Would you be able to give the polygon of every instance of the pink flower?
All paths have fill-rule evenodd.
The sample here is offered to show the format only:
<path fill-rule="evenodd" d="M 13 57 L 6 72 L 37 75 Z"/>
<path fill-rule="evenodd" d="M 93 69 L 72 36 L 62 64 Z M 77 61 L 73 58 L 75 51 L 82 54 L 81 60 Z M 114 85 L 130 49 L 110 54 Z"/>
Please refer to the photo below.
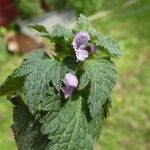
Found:
<path fill-rule="evenodd" d="M 78 33 L 77 33 L 74 39 L 72 44 L 76 54 L 77 60 L 83 61 L 84 60 L 88 57 L 88 53 L 85 49 L 87 46 L 90 39 L 90 36 L 87 32 L 83 31 Z"/>
<path fill-rule="evenodd" d="M 64 93 L 65 99 L 66 99 L 71 96 L 74 89 L 75 88 L 76 88 L 78 84 L 78 80 L 76 76 L 70 73 L 67 73 L 65 76 L 63 83 L 64 83 L 64 84 L 61 89 L 62 89 L 63 95 Z"/>
<path fill-rule="evenodd" d="M 91 52 L 95 52 L 97 48 L 97 45 L 95 44 L 93 44 L 91 48 Z"/>
<path fill-rule="evenodd" d="M 83 49 L 86 48 L 88 43 L 90 39 L 90 36 L 87 32 L 83 31 L 78 33 L 77 33 L 74 39 L 72 44 L 74 49 L 79 49 L 81 46 Z"/>
<path fill-rule="evenodd" d="M 76 50 L 75 51 L 77 59 L 78 60 L 82 61 L 86 59 L 88 56 L 88 52 L 86 50 L 78 49 Z"/>

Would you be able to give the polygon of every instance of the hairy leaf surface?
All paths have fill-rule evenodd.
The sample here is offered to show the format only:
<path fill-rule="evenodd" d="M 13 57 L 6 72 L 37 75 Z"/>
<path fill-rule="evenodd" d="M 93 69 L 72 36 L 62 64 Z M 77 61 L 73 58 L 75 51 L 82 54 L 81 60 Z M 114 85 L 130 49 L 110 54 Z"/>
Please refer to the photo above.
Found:
<path fill-rule="evenodd" d="M 90 21 L 83 15 L 81 13 L 79 19 L 78 17 L 77 25 L 75 27 L 75 31 L 79 32 L 80 31 L 87 31 L 92 37 L 92 38 L 96 36 L 97 35 L 96 30 L 92 27 Z"/>
<path fill-rule="evenodd" d="M 54 87 L 49 87 L 49 88 L 46 94 L 46 98 L 42 101 L 41 108 L 41 110 L 46 111 L 52 112 L 56 111 L 56 112 L 60 110 L 61 108 L 61 95 L 56 91 Z"/>
<path fill-rule="evenodd" d="M 110 95 L 112 90 L 116 83 L 116 69 L 114 64 L 113 63 L 113 62 L 106 58 L 100 58 L 102 59 L 88 60 L 86 61 L 84 65 L 84 71 L 85 71 L 82 76 L 80 81 L 79 90 L 81 90 L 85 88 L 85 87 L 89 82 L 86 81 L 90 81 L 90 92 L 88 100 L 91 116 L 94 117 L 100 113 L 102 112 L 102 107 L 105 103 L 107 99 Z M 86 79 L 87 78 L 89 79 Z"/>
<path fill-rule="evenodd" d="M 63 37 L 66 41 L 72 39 L 73 37 L 73 35 L 71 31 L 58 24 L 56 25 L 51 29 L 53 29 L 51 33 L 51 36 L 54 37 Z"/>
<path fill-rule="evenodd" d="M 49 139 L 52 140 L 48 145 L 47 148 L 49 150 L 68 150 L 72 149 L 76 150 L 83 149 L 92 150 L 93 141 L 93 137 L 90 133 L 89 135 L 89 130 L 88 123 L 84 114 L 82 111 L 82 106 L 81 99 L 79 99 L 75 101 L 68 101 L 63 107 L 60 111 L 53 113 L 49 113 L 41 120 L 43 124 L 42 127 L 42 133 L 47 134 L 49 135 Z"/>
<path fill-rule="evenodd" d="M 38 51 L 34 51 L 33 53 L 26 55 L 19 71 L 17 75 L 20 76 L 26 76 L 24 84 L 24 93 L 27 100 L 27 103 L 29 107 L 30 111 L 34 113 L 37 109 L 40 102 L 46 98 L 46 91 L 48 88 L 50 82 L 52 82 L 53 86 L 59 91 L 60 91 L 61 84 L 65 74 L 68 70 L 68 67 L 62 63 L 58 61 L 50 59 L 43 51 L 39 50 Z"/>
<path fill-rule="evenodd" d="M 116 41 L 115 41 L 109 37 L 106 36 L 101 33 L 99 33 L 98 36 L 98 45 L 101 45 L 99 46 L 106 48 L 104 49 L 108 49 L 106 50 L 113 55 L 117 56 L 121 56 L 122 54 L 122 53 Z"/>
<path fill-rule="evenodd" d="M 13 119 L 14 123 L 12 126 L 12 127 L 16 141 L 18 149 L 23 150 L 41 150 L 45 149 L 46 146 L 48 142 L 48 138 L 46 136 L 42 135 L 40 129 L 41 127 L 38 121 L 36 119 L 35 121 L 35 116 L 32 116 L 28 109 L 28 108 L 24 103 L 21 98 L 22 97 L 17 96 L 13 98 L 12 102 L 15 106 L 14 105 L 13 115 Z"/>
<path fill-rule="evenodd" d="M 0 85 L 0 96 L 7 95 L 14 93 L 18 91 L 22 90 L 23 85 L 24 81 L 24 77 L 23 76 L 19 77 L 16 77 L 15 75 L 18 70 L 17 68 L 15 71 L 14 69 L 14 72 L 1 84 Z"/>
<path fill-rule="evenodd" d="M 49 33 L 46 28 L 42 25 L 37 25 L 39 24 L 35 25 L 29 25 L 28 27 L 37 31 L 38 32 L 37 36 L 38 35 L 42 37 L 45 37 L 49 39 L 51 39 L 51 37 Z"/>

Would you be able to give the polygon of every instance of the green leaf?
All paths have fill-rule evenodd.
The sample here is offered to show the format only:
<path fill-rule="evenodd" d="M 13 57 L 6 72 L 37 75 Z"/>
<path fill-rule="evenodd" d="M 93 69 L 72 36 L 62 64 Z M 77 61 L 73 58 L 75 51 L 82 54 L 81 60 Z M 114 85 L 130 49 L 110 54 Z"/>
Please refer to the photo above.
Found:
<path fill-rule="evenodd" d="M 13 112 L 13 120 L 14 122 L 12 126 L 12 131 L 13 129 L 15 139 L 17 144 L 18 149 L 23 150 L 32 150 L 30 149 L 37 150 L 37 149 L 40 150 L 46 149 L 45 148 L 48 142 L 48 138 L 46 136 L 42 135 L 40 130 L 41 126 L 38 122 L 39 121 L 35 120 L 35 116 L 32 116 L 28 109 L 28 108 L 24 103 L 21 97 L 19 96 L 17 96 L 12 99 L 11 100 L 13 104 L 15 104 Z"/>
<path fill-rule="evenodd" d="M 73 37 L 73 35 L 71 31 L 58 24 L 56 25 L 51 29 L 53 29 L 51 33 L 51 36 L 54 37 L 63 37 L 67 42 L 67 40 L 71 40 Z"/>
<path fill-rule="evenodd" d="M 24 82 L 26 74 L 27 75 L 32 72 L 32 69 L 33 71 L 38 61 L 42 60 L 46 58 L 48 58 L 48 56 L 45 52 L 41 50 L 36 50 L 38 51 L 31 52 L 30 54 L 26 54 L 24 57 L 24 60 L 21 66 L 20 67 L 20 68 L 14 70 L 12 74 L 0 85 L 0 96 L 4 95 L 8 95 L 16 92 L 22 89 Z"/>
<path fill-rule="evenodd" d="M 101 33 L 99 33 L 97 37 L 98 38 L 98 42 L 97 45 L 101 45 L 100 46 L 105 48 L 110 54 L 117 56 L 121 56 L 122 54 L 122 52 L 119 47 L 116 41 L 115 41 L 109 37 L 106 36 Z"/>
<path fill-rule="evenodd" d="M 89 83 L 86 81 L 90 81 L 90 92 L 89 96 L 88 101 L 89 106 L 92 119 L 94 117 L 103 111 L 102 107 L 105 103 L 107 99 L 110 95 L 112 90 L 116 83 L 116 70 L 115 66 L 113 62 L 106 58 L 100 58 L 102 59 L 88 60 L 86 61 L 83 68 L 85 72 L 83 74 L 81 78 L 79 86 L 79 90 L 81 90 L 85 88 L 85 86 Z M 89 79 L 86 79 L 87 78 Z"/>
<path fill-rule="evenodd" d="M 84 89 L 86 87 L 90 81 L 88 75 L 89 74 L 83 73 L 80 79 L 80 82 L 78 88 L 80 90 Z"/>
<path fill-rule="evenodd" d="M 24 55 L 23 60 L 23 61 L 20 67 L 16 73 L 16 76 L 25 76 L 32 72 L 36 66 L 38 62 L 46 59 L 49 59 L 49 56 L 41 49 L 37 50 L 35 50 L 32 52 Z"/>
<path fill-rule="evenodd" d="M 111 105 L 112 101 L 111 103 L 111 98 L 112 97 L 108 98 L 103 106 L 103 115 L 106 119 L 109 115 L 110 113 L 110 108 L 112 108 L 112 103 Z"/>
<path fill-rule="evenodd" d="M 50 81 L 57 90 L 58 91 L 60 91 L 60 88 L 65 75 L 68 71 L 68 67 L 62 63 L 58 61 L 50 59 L 43 51 L 39 50 L 37 51 L 35 51 L 30 54 L 26 55 L 20 69 L 19 70 L 17 75 L 20 76 L 26 76 L 25 80 L 24 85 L 23 91 L 25 96 L 27 100 L 27 103 L 29 107 L 30 112 L 31 112 L 35 113 L 38 107 L 39 103 L 45 99 L 46 91 L 48 88 Z"/>
<path fill-rule="evenodd" d="M 47 29 L 42 25 L 41 25 L 35 24 L 37 25 L 29 25 L 28 27 L 33 29 L 39 32 L 43 32 L 48 33 Z"/>
<path fill-rule="evenodd" d="M 86 30 L 85 31 L 89 29 L 87 28 L 91 28 L 91 23 L 90 22 L 84 15 L 80 14 L 80 15 L 77 22 L 76 30 L 84 30 L 82 31 Z"/>
<path fill-rule="evenodd" d="M 78 99 L 74 101 L 69 101 L 64 105 L 60 111 L 52 113 L 53 112 L 48 113 L 41 121 L 43 124 L 41 130 L 43 134 L 49 135 L 49 139 L 52 140 L 48 145 L 46 149 L 51 150 L 71 150 L 69 149 L 79 150 L 83 149 L 92 150 L 93 146 L 93 137 L 89 132 L 88 121 L 87 123 L 86 117 L 82 111 L 82 99 L 78 98 L 80 99 Z"/>
<path fill-rule="evenodd" d="M 41 108 L 41 110 L 46 111 L 52 112 L 57 111 L 59 111 L 61 107 L 61 95 L 56 91 L 54 87 L 51 86 L 51 88 L 50 86 L 46 94 L 46 98 L 42 101 Z"/>
<path fill-rule="evenodd" d="M 89 132 L 92 136 L 93 135 L 94 138 L 99 139 L 100 135 L 103 122 L 104 118 L 103 120 L 103 114 L 100 114 L 96 116 L 92 119 L 91 120 L 89 123 Z"/>
<path fill-rule="evenodd" d="M 29 25 L 28 27 L 33 29 L 39 32 L 40 33 L 36 34 L 42 37 L 46 37 L 45 38 L 51 39 L 51 35 L 50 34 L 44 26 L 40 25 L 36 24 L 38 25 Z"/>
<path fill-rule="evenodd" d="M 17 77 L 15 76 L 17 71 L 19 70 L 17 69 L 15 70 L 14 71 L 0 86 L 0 96 L 7 95 L 14 93 L 20 90 L 22 90 L 23 85 L 24 81 L 24 77 L 23 76 L 19 77 Z"/>
<path fill-rule="evenodd" d="M 81 13 L 80 16 L 78 19 L 77 23 L 75 27 L 75 31 L 78 32 L 83 31 L 87 31 L 91 36 L 93 38 L 97 35 L 96 30 L 92 27 L 90 21 L 87 19 L 88 18 L 83 15 Z"/>

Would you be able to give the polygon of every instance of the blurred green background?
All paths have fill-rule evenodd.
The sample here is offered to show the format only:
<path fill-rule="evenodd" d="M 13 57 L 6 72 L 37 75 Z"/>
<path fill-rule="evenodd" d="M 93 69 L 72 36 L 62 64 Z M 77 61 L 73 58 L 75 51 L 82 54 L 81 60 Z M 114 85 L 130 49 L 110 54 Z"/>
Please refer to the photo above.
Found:
<path fill-rule="evenodd" d="M 127 1 L 119 0 L 112 0 L 106 1 L 102 0 L 85 0 L 81 1 L 77 0 L 78 4 L 73 2 L 70 4 L 74 5 L 78 12 L 82 12 L 87 15 L 91 15 L 95 6 L 96 12 L 102 11 L 107 14 L 103 16 L 103 17 L 100 16 L 96 19 L 92 21 L 93 26 L 98 30 L 96 31 L 102 31 L 104 34 L 109 35 L 117 40 L 120 46 L 124 53 L 123 57 L 117 60 L 116 61 L 118 68 L 118 80 L 116 88 L 113 94 L 113 108 L 110 115 L 103 126 L 101 136 L 99 140 L 95 146 L 95 150 L 150 150 L 150 81 L 150 11 L 150 0 L 131 0 Z M 0 150 L 15 150 L 16 147 L 10 127 L 12 123 L 12 106 L 6 99 L 6 97 L 0 97 Z M 4 80 L 11 72 L 15 68 L 19 65 L 21 61 L 21 57 L 17 55 L 10 55 L 5 51 L 5 47 L 0 36 L 0 82 Z M 111 13 L 108 14 L 104 10 L 111 10 Z M 85 10 L 83 10 L 86 3 Z M 89 2 L 92 1 L 93 5 Z M 100 5 L 98 7 L 98 1 Z M 57 6 L 57 3 L 54 4 Z"/>

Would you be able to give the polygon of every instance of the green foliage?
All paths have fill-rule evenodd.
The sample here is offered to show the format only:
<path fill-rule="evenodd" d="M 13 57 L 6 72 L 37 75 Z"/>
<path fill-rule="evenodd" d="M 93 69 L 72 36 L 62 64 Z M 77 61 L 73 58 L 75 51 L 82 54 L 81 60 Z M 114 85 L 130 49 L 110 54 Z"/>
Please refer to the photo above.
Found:
<path fill-rule="evenodd" d="M 94 117 L 103 111 L 103 109 L 102 108 L 110 94 L 112 90 L 115 85 L 116 81 L 116 70 L 114 64 L 109 59 L 105 58 L 101 58 L 101 59 L 90 60 L 86 61 L 83 67 L 84 73 L 82 78 L 81 76 L 81 79 L 79 87 L 80 90 L 84 89 L 87 85 L 90 80 L 90 92 L 88 101 L 89 105 L 90 113 L 91 113 L 91 117 Z"/>
<path fill-rule="evenodd" d="M 88 132 L 88 123 L 85 115 L 83 111 L 82 113 L 82 99 L 78 98 L 80 99 L 76 100 L 68 101 L 61 109 L 61 110 L 56 113 L 56 112 L 51 113 L 53 112 L 48 113 L 46 117 L 44 117 L 41 121 L 43 124 L 41 129 L 42 133 L 47 134 L 48 134 L 49 139 L 52 140 L 49 144 L 48 143 L 47 149 L 61 149 L 65 150 L 74 149 L 84 149 L 91 150 L 93 146 L 93 137 Z"/>
<path fill-rule="evenodd" d="M 95 11 L 95 13 L 102 10 L 102 7 L 106 6 L 108 4 L 108 0 L 90 0 L 86 1 L 88 0 L 82 0 L 84 1 L 77 0 L 76 3 L 73 3 L 73 0 L 70 1 L 72 1 L 72 5 L 77 9 L 78 13 L 82 13 L 88 15 L 93 14 Z"/>
<path fill-rule="evenodd" d="M 40 15 L 43 14 L 44 11 L 50 11 L 63 8 L 70 7 L 75 10 L 77 14 L 84 13 L 82 14 L 88 15 L 92 15 L 92 14 L 100 11 L 105 8 L 110 8 L 118 6 L 116 5 L 122 3 L 120 0 L 111 1 L 109 0 L 81 0 L 83 1 L 79 0 L 58 0 L 13 0 L 15 5 L 16 6 L 19 17 L 25 19 L 30 19 L 32 18 Z"/>
<path fill-rule="evenodd" d="M 42 25 L 31 25 L 27 26 L 39 32 L 48 33 L 47 29 Z"/>
<path fill-rule="evenodd" d="M 13 70 L 15 71 L 6 79 L 4 83 L 0 84 L 0 96 L 6 95 L 10 95 L 16 92 L 17 90 L 18 92 L 22 89 L 24 81 L 24 77 L 22 76 L 17 77 L 16 74 L 16 72 L 19 70 L 15 69 L 17 70 Z"/>
<path fill-rule="evenodd" d="M 77 22 L 77 25 L 75 27 L 75 31 L 77 32 L 82 31 L 86 31 L 90 33 L 91 37 L 91 41 L 95 43 L 96 43 L 96 44 L 100 50 L 108 55 L 109 54 L 113 56 L 121 56 L 122 54 L 122 52 L 119 47 L 116 41 L 115 41 L 111 38 L 106 36 L 101 33 L 97 33 L 95 29 L 91 26 L 91 24 L 87 18 L 83 15 L 81 14 Z"/>
<path fill-rule="evenodd" d="M 81 31 L 85 31 L 89 32 L 92 37 L 90 37 L 95 39 L 97 34 L 95 29 L 92 27 L 90 22 L 89 21 L 84 15 L 80 14 L 80 16 L 75 27 L 75 31 L 77 32 Z"/>
<path fill-rule="evenodd" d="M 68 0 L 62 0 L 64 1 L 60 0 L 41 0 L 43 1 L 45 5 L 43 6 L 47 9 L 45 10 L 50 10 L 59 9 L 66 6 L 68 2 Z"/>
<path fill-rule="evenodd" d="M 5 30 L 4 28 L 0 27 L 0 64 L 5 61 L 6 61 L 6 60 L 8 57 L 9 56 L 6 49 L 3 39 L 3 35 L 6 31 Z M 4 33 L 3 32 L 4 29 Z"/>
<path fill-rule="evenodd" d="M 28 27 L 37 31 L 38 31 L 38 34 L 36 34 L 42 37 L 46 37 L 45 38 L 51 39 L 51 37 L 46 28 L 42 25 L 29 25 Z"/>
<path fill-rule="evenodd" d="M 94 52 L 89 53 L 88 59 L 83 62 L 77 61 L 74 59 L 75 53 L 71 45 L 75 34 L 80 31 L 87 31 L 91 36 L 90 44 L 95 44 L 98 40 L 98 34 L 95 29 L 93 29 L 90 23 L 85 16 L 81 15 L 75 29 L 72 31 L 65 28 L 59 25 L 54 26 L 52 31 L 50 34 L 42 25 L 33 25 L 30 27 L 41 33 L 46 33 L 48 38 L 55 44 L 57 55 L 50 58 L 44 50 L 36 50 L 24 56 L 23 61 L 19 68 L 14 71 L 12 75 L 8 77 L 4 83 L 0 87 L 0 95 L 7 95 L 12 96 L 15 94 L 20 95 L 16 102 L 15 98 L 11 99 L 12 103 L 15 105 L 13 119 L 14 117 L 14 122 L 13 129 L 18 148 L 19 149 L 34 149 L 63 150 L 71 150 L 69 149 L 80 150 L 85 149 L 92 150 L 95 140 L 99 137 L 103 121 L 108 115 L 111 102 L 109 99 L 113 88 L 116 82 L 116 69 L 114 64 L 111 60 L 111 56 L 106 53 L 107 57 L 98 56 L 98 58 L 94 56 Z M 66 100 L 62 91 L 62 87 L 65 83 L 63 81 L 66 73 L 70 73 L 77 74 L 77 78 L 79 79 L 79 87 L 73 91 L 72 96 Z M 112 50 L 111 45 L 111 41 L 106 40 L 107 43 L 104 49 Z M 97 51 L 102 51 L 98 46 Z M 117 52 L 115 56 L 119 56 Z M 115 52 L 115 47 L 112 48 Z"/>
<path fill-rule="evenodd" d="M 18 12 L 20 17 L 24 19 L 30 19 L 41 14 L 42 12 L 42 8 L 41 10 L 40 3 L 36 0 L 14 0 L 15 6 L 16 4 L 17 10 Z"/>
<path fill-rule="evenodd" d="M 24 95 L 26 96 L 30 111 L 34 113 L 38 107 L 39 102 L 45 98 L 46 90 L 48 87 L 50 82 L 52 82 L 54 87 L 59 91 L 60 91 L 61 82 L 63 79 L 65 74 L 68 70 L 67 66 L 55 60 L 50 59 L 46 54 L 44 51 L 38 50 L 30 54 L 27 54 L 24 58 L 24 60 L 17 74 L 19 76 L 26 76 L 26 78 L 24 84 Z"/>
<path fill-rule="evenodd" d="M 101 33 L 98 35 L 98 40 L 97 44 L 101 46 L 102 47 L 103 47 L 111 54 L 117 56 L 121 56 L 122 54 L 122 52 L 121 52 L 119 47 L 117 43 L 115 43 L 117 42 L 113 40 L 109 37 L 107 37 Z"/>
<path fill-rule="evenodd" d="M 54 37 L 62 37 L 67 41 L 72 39 L 73 37 L 72 31 L 71 33 L 70 30 L 69 30 L 62 26 L 58 24 L 54 26 L 51 34 L 53 38 Z"/>
<path fill-rule="evenodd" d="M 41 134 L 40 129 L 41 126 L 34 116 L 29 112 L 28 108 L 24 103 L 21 97 L 20 96 L 16 96 L 11 99 L 11 100 L 14 105 L 13 116 L 13 120 L 14 122 L 12 126 L 12 131 L 13 129 L 14 134 L 17 144 L 18 148 L 22 150 L 38 149 L 40 150 L 45 149 L 46 145 L 47 145 L 48 141 L 47 137 Z"/>

